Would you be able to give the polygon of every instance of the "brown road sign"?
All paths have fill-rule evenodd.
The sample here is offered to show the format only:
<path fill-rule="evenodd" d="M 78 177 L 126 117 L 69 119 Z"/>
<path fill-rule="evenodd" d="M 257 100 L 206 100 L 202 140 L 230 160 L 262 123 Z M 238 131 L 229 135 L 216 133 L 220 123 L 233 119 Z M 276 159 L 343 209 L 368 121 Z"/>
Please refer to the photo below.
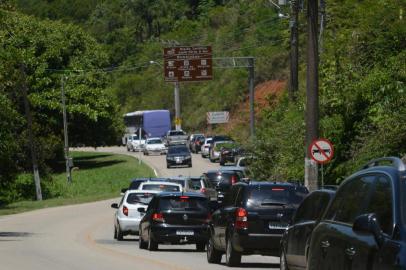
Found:
<path fill-rule="evenodd" d="M 178 47 L 164 48 L 164 76 L 166 82 L 179 82 L 212 80 L 212 51 L 210 46 L 195 46 L 193 47 Z"/>

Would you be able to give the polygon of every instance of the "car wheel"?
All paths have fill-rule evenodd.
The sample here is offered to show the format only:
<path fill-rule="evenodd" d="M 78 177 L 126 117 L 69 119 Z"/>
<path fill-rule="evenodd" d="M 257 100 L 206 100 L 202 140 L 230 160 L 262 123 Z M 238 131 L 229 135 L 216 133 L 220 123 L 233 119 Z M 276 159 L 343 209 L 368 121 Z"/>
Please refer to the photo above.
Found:
<path fill-rule="evenodd" d="M 141 235 L 141 231 L 140 233 L 139 236 L 139 249 L 146 249 L 147 247 L 147 243 L 144 241 L 143 240 Z"/>
<path fill-rule="evenodd" d="M 192 167 L 192 163 L 191 162 L 188 166 L 189 168 Z"/>
<path fill-rule="evenodd" d="M 117 230 L 115 226 L 114 227 L 114 239 L 117 239 Z"/>
<path fill-rule="evenodd" d="M 201 252 L 205 251 L 205 246 L 207 245 L 203 242 L 200 242 L 196 243 L 196 250 Z"/>
<path fill-rule="evenodd" d="M 224 166 L 226 164 L 224 162 L 220 160 L 220 166 Z"/>
<path fill-rule="evenodd" d="M 230 235 L 227 240 L 226 251 L 226 265 L 229 266 L 238 266 L 241 262 L 241 254 L 239 253 L 233 248 L 232 243 L 232 236 Z"/>
<path fill-rule="evenodd" d="M 208 243 L 207 241 L 207 246 L 206 250 L 207 258 L 208 263 L 215 263 L 219 264 L 221 261 L 222 253 L 215 248 L 214 245 L 212 237 L 210 237 Z"/>
<path fill-rule="evenodd" d="M 118 241 L 122 241 L 123 239 L 124 234 L 123 233 L 121 230 L 119 223 L 117 227 L 116 226 L 117 230 L 117 233 L 116 231 L 117 237 L 117 239 Z"/>
<path fill-rule="evenodd" d="M 286 260 L 286 256 L 284 250 L 282 249 L 280 257 L 280 270 L 288 270 L 288 268 Z"/>
<path fill-rule="evenodd" d="M 149 251 L 156 251 L 158 248 L 158 243 L 157 243 L 152 239 L 151 234 L 149 231 L 148 245 L 147 247 Z"/>
<path fill-rule="evenodd" d="M 167 163 L 167 169 L 171 168 L 170 167 L 169 163 L 168 165 Z"/>

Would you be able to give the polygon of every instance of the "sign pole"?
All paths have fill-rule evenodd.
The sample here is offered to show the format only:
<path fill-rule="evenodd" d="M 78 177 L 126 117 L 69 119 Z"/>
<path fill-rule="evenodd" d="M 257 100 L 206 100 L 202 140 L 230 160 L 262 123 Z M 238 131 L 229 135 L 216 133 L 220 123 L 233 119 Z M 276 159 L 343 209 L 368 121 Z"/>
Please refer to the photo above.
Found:
<path fill-rule="evenodd" d="M 324 187 L 324 166 L 325 165 L 321 164 L 321 187 Z"/>
<path fill-rule="evenodd" d="M 175 122 L 176 130 L 181 130 L 180 115 L 180 99 L 179 86 L 179 82 L 175 82 L 174 92 L 175 106 Z"/>

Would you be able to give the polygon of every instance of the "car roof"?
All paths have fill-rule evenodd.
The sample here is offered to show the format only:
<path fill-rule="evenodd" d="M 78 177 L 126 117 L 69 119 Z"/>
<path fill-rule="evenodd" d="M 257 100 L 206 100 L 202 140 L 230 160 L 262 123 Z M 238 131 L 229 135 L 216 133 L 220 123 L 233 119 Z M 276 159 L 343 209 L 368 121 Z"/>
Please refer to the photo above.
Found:
<path fill-rule="evenodd" d="M 159 197 L 164 197 L 185 196 L 191 197 L 204 198 L 208 198 L 203 194 L 202 194 L 195 192 L 161 192 L 157 194 L 154 196 Z"/>
<path fill-rule="evenodd" d="M 141 182 L 152 181 L 150 182 L 155 181 L 165 181 L 168 179 L 166 178 L 162 178 L 154 177 L 150 178 L 152 177 L 148 178 L 136 178 L 131 180 L 131 182 Z"/>
<path fill-rule="evenodd" d="M 166 185 L 181 186 L 181 185 L 176 183 L 165 181 L 148 181 L 141 183 L 140 187 L 141 186 L 146 185 L 148 184 L 157 185 Z"/>
<path fill-rule="evenodd" d="M 146 139 L 149 140 L 157 140 L 157 139 L 161 140 L 161 138 L 159 137 L 153 137 Z"/>
<path fill-rule="evenodd" d="M 149 193 L 153 193 L 155 194 L 160 192 L 161 191 L 152 190 L 146 191 L 148 190 L 127 190 L 125 195 L 136 193 L 141 193 L 143 194 L 147 192 Z"/>
<path fill-rule="evenodd" d="M 245 171 L 245 167 L 233 166 L 223 166 L 218 170 L 223 171 L 240 171 L 244 172 Z"/>

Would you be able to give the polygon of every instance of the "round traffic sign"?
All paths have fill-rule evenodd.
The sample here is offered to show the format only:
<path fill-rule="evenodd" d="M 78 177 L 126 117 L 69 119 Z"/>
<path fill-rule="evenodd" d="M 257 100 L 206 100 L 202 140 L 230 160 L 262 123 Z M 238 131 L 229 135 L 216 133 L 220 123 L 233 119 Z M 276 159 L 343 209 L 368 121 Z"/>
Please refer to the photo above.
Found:
<path fill-rule="evenodd" d="M 318 163 L 323 164 L 330 162 L 332 158 L 334 153 L 334 149 L 332 144 L 329 140 L 321 138 L 320 139 L 314 140 L 310 146 L 309 148 L 310 156 L 314 161 Z"/>

